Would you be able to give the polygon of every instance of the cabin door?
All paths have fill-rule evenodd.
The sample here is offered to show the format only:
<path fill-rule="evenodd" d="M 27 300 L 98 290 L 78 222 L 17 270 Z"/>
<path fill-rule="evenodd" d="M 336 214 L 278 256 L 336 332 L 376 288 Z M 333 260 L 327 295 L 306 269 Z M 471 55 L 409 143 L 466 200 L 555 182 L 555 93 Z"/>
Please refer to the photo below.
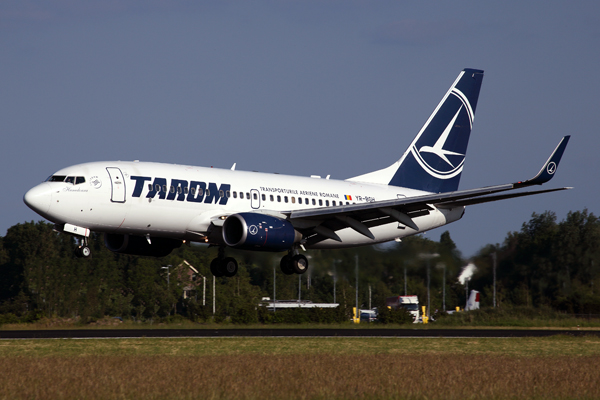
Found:
<path fill-rule="evenodd" d="M 110 177 L 111 183 L 111 202 L 123 203 L 127 200 L 125 195 L 126 191 L 124 178 L 122 173 L 120 169 L 115 167 L 106 167 L 107 170 Z"/>

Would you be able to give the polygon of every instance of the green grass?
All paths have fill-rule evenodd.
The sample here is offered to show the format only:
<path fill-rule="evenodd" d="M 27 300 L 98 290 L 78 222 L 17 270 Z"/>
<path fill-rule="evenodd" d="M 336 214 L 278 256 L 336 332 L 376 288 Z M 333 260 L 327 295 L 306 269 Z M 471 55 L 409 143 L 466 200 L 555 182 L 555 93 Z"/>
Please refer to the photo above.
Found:
<path fill-rule="evenodd" d="M 410 354 L 414 355 L 435 354 L 540 356 L 600 356 L 600 338 L 595 336 L 583 337 L 556 336 L 544 338 L 511 338 L 507 339 L 485 338 L 243 338 L 154 338 L 128 339 L 78 339 L 6 340 L 0 341 L 0 357 L 28 356 L 33 357 L 62 356 L 109 356 L 120 355 L 143 356 L 208 356 L 258 354 L 269 355 L 315 354 L 352 355 L 390 354 L 395 355 Z"/>

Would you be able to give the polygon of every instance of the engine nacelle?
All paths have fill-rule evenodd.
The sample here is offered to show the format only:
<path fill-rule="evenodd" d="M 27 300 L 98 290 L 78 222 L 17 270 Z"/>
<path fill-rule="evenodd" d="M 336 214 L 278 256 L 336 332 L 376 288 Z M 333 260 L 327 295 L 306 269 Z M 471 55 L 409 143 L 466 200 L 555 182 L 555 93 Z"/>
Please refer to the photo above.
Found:
<path fill-rule="evenodd" d="M 125 254 L 142 256 L 163 257 L 168 255 L 175 249 L 181 247 L 183 242 L 179 240 L 167 238 L 153 237 L 152 236 L 150 245 L 145 237 L 137 236 L 126 234 L 114 234 L 106 233 L 104 236 L 104 242 L 106 247 L 110 250 L 114 252 Z"/>
<path fill-rule="evenodd" d="M 289 221 L 263 214 L 257 213 L 237 213 L 229 216 L 224 222 L 222 230 L 223 239 L 228 246 L 237 248 L 270 251 L 283 251 L 291 248 L 294 243 L 300 242 L 302 235 L 296 231 Z"/>

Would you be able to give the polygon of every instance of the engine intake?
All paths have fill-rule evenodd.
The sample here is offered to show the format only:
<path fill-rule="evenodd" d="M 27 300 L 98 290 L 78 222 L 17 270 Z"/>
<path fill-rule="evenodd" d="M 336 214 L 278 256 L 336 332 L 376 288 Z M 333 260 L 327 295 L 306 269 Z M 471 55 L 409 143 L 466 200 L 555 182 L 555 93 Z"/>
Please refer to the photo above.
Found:
<path fill-rule="evenodd" d="M 106 247 L 110 250 L 117 253 L 142 256 L 163 257 L 168 255 L 175 249 L 181 247 L 183 242 L 179 240 L 167 238 L 152 237 L 150 245 L 145 237 L 137 236 L 126 234 L 116 234 L 106 233 L 104 236 L 104 242 Z"/>
<path fill-rule="evenodd" d="M 270 251 L 283 251 L 291 248 L 293 244 L 298 242 L 302 239 L 302 235 L 296 231 L 289 221 L 263 214 L 255 213 L 237 213 L 229 216 L 224 222 L 222 231 L 223 239 L 228 246 L 237 248 Z"/>

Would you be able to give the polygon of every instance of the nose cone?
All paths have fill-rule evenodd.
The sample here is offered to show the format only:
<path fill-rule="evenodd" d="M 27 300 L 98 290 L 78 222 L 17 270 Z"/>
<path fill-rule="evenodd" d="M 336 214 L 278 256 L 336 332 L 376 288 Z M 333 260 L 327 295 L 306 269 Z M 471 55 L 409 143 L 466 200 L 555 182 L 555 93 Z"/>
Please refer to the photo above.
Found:
<path fill-rule="evenodd" d="M 48 217 L 47 216 L 51 203 L 52 197 L 52 193 L 51 188 L 49 184 L 44 182 L 44 183 L 38 185 L 31 189 L 25 194 L 23 199 L 26 205 L 34 211 L 44 217 Z"/>

